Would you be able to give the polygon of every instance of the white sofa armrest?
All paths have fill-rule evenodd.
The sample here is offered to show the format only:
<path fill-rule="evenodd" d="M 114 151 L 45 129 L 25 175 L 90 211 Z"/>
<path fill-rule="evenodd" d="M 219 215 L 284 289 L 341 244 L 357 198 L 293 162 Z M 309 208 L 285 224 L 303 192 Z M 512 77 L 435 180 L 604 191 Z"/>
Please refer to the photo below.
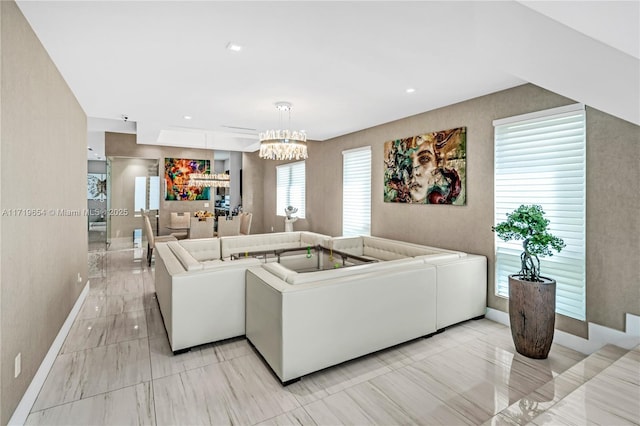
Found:
<path fill-rule="evenodd" d="M 169 242 L 164 242 L 162 243 L 156 243 L 155 248 L 156 253 L 161 259 L 162 264 L 166 272 L 171 275 L 175 275 L 186 272 L 186 270 L 182 264 L 174 254 L 168 246 Z"/>
<path fill-rule="evenodd" d="M 434 253 L 436 254 L 431 254 L 416 256 L 416 259 L 420 259 L 427 263 L 430 263 L 443 260 L 449 261 L 450 260 L 455 260 L 460 259 L 459 255 L 455 253 Z"/>
<path fill-rule="evenodd" d="M 179 242 L 176 241 L 167 243 L 169 248 L 182 265 L 186 271 L 194 271 L 203 269 L 203 265 L 196 259 L 179 243 Z"/>
<path fill-rule="evenodd" d="M 436 266 L 437 288 L 437 326 L 438 330 L 467 320 L 485 315 L 487 304 L 487 260 L 485 256 L 468 254 L 470 255 L 456 259 L 448 259 L 430 260 L 426 257 L 424 262 Z"/>

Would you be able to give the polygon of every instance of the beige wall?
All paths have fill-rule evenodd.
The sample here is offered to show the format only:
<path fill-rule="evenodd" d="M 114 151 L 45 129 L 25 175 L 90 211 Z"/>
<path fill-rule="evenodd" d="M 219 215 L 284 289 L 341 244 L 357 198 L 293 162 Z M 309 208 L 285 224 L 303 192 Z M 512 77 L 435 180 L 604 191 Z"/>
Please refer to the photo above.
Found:
<path fill-rule="evenodd" d="M 587 316 L 589 321 L 623 330 L 626 312 L 640 315 L 640 269 L 638 265 L 640 252 L 640 127 L 593 109 L 587 109 L 587 116 Z"/>
<path fill-rule="evenodd" d="M 0 178 L 2 171 L 2 158 L 3 160 L 2 151 L 2 108 L 3 101 L 2 86 L 3 77 L 2 66 L 3 60 L 2 56 L 3 48 L 3 27 L 2 23 L 4 19 L 4 13 L 1 4 L 0 7 Z M 9 414 L 4 414 L 6 410 L 2 408 L 4 405 L 3 391 L 2 390 L 4 382 L 2 378 L 2 367 L 5 363 L 4 360 L 9 358 L 3 357 L 2 344 L 2 325 L 0 324 L 0 424 L 5 424 L 7 419 L 9 418 Z M 3 305 L 4 301 L 2 294 L 2 276 L 3 272 L 1 259 L 3 252 L 2 248 L 3 224 L 3 217 L 0 213 L 0 321 L 2 320 Z M 2 191 L 0 185 L 0 209 L 3 205 L 2 200 Z M 13 406 L 13 404 L 8 404 L 9 406 Z"/>
<path fill-rule="evenodd" d="M 14 2 L 3 0 L 0 4 L 0 59 L 1 65 L 0 114 L 2 125 L 0 136 L 0 206 L 2 210 L 9 209 L 63 209 L 78 212 L 79 216 L 55 216 L 51 214 L 36 217 L 5 215 L 0 221 L 0 355 L 2 361 L 0 375 L 0 423 L 6 424 L 29 384 L 87 281 L 87 219 L 82 209 L 86 209 L 87 149 L 87 127 L 85 114 Z M 22 353 L 22 374 L 14 379 L 14 359 L 18 353 Z M 77 273 L 82 275 L 82 283 L 77 282 Z"/>
<path fill-rule="evenodd" d="M 535 86 L 528 84 L 322 142 L 311 143 L 307 171 L 307 220 L 295 222 L 295 230 L 307 229 L 330 235 L 340 235 L 342 227 L 342 151 L 368 145 L 372 146 L 372 235 L 380 236 L 485 255 L 489 260 L 488 306 L 506 312 L 508 300 L 494 295 L 494 236 L 490 229 L 493 224 L 493 120 L 574 103 L 570 100 Z M 636 266 L 640 244 L 639 186 L 640 132 L 636 126 L 589 108 L 587 112 L 587 317 L 589 321 L 622 330 L 625 312 L 640 315 L 640 270 Z M 383 202 L 383 145 L 385 141 L 460 126 L 467 126 L 467 206 L 410 205 Z M 272 225 L 277 231 L 283 229 L 282 219 L 275 216 L 275 167 L 281 162 L 263 161 L 263 205 L 264 229 L 267 233 Z M 586 323 L 559 316 L 557 328 L 586 337 Z"/>
<path fill-rule="evenodd" d="M 268 228 L 264 226 L 264 203 L 265 193 L 263 185 L 263 179 L 265 166 L 264 161 L 258 157 L 258 152 L 253 153 L 243 153 L 242 161 L 243 165 L 243 207 L 244 211 L 252 213 L 251 233 L 255 234 L 268 232 Z"/>

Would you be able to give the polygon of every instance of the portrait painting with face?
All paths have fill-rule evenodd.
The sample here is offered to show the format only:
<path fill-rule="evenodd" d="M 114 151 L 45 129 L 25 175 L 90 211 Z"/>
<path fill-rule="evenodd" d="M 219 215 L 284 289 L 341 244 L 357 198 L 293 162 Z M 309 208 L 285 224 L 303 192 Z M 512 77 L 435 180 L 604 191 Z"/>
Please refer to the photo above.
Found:
<path fill-rule="evenodd" d="M 385 172 L 384 177 L 384 201 L 404 203 L 466 205 L 466 127 L 452 129 L 434 132 L 385 142 L 384 149 Z"/>
<path fill-rule="evenodd" d="M 171 158 L 165 158 L 165 175 L 164 175 L 166 191 L 165 196 L 165 200 L 174 201 L 183 201 L 206 200 L 210 200 L 210 188 L 189 185 L 190 177 L 191 173 L 210 174 L 210 160 L 199 160 Z"/>

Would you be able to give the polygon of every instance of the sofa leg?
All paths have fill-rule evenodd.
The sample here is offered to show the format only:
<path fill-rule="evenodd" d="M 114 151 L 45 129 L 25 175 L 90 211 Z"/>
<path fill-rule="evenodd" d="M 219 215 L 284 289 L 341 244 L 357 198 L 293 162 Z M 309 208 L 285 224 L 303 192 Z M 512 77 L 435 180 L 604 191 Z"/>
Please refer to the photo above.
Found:
<path fill-rule="evenodd" d="M 480 320 L 485 318 L 485 315 L 482 315 L 472 318 L 472 320 Z"/>
<path fill-rule="evenodd" d="M 446 329 L 447 328 L 441 328 L 443 329 L 439 329 L 434 332 L 427 335 L 423 336 L 424 339 L 429 338 L 435 336 L 435 335 L 443 333 Z"/>
<path fill-rule="evenodd" d="M 299 377 L 294 379 L 293 379 L 283 382 L 281 382 L 283 387 L 285 387 L 296 382 L 300 381 L 302 379 Z"/>
<path fill-rule="evenodd" d="M 173 351 L 173 356 L 178 355 L 192 351 L 191 350 L 191 348 L 184 348 L 186 349 L 182 349 L 175 351 Z"/>

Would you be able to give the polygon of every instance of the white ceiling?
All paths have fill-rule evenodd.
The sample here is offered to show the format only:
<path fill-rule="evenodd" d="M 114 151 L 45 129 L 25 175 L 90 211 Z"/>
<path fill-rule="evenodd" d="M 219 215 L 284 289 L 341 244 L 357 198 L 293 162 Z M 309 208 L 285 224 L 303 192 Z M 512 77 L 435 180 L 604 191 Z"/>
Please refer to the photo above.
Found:
<path fill-rule="evenodd" d="M 529 82 L 640 125 L 640 1 L 504 1 L 322 2 L 118 1 L 21 1 L 17 3 L 90 118 L 113 126 L 125 115 L 136 124 L 138 143 L 144 143 L 246 151 L 257 150 L 257 132 L 281 125 L 274 103 L 282 100 L 292 102 L 291 128 L 304 129 L 311 140 L 323 140 Z M 230 41 L 244 46 L 240 53 L 225 48 Z M 286 116 L 283 126 L 290 127 Z"/>

